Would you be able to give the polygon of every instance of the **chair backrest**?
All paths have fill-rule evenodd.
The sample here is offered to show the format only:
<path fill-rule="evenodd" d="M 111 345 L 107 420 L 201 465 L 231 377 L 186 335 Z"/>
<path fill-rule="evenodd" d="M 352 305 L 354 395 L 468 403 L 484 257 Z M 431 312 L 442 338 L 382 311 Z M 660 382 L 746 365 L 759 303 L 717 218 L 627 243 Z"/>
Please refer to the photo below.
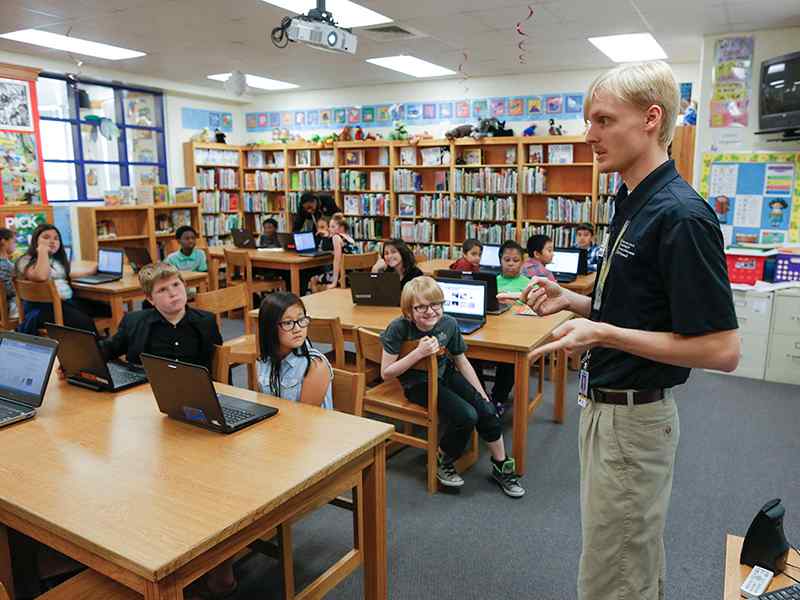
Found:
<path fill-rule="evenodd" d="M 248 284 L 253 281 L 252 272 L 252 266 L 249 255 L 248 250 L 241 250 L 224 248 L 224 253 L 226 265 L 226 278 L 229 285 L 236 281 L 243 281 Z M 235 276 L 237 269 L 240 270 L 241 275 L 238 279 Z"/>
<path fill-rule="evenodd" d="M 225 384 L 229 384 L 230 355 L 232 350 L 231 346 L 219 345 L 215 345 L 212 360 L 211 376 L 214 381 Z"/>
<path fill-rule="evenodd" d="M 340 320 L 337 316 L 333 318 L 312 318 L 308 328 L 308 338 L 313 342 L 325 343 L 333 345 L 334 357 L 333 367 L 344 370 L 346 361 L 344 346 L 344 336 Z"/>
<path fill-rule="evenodd" d="M 378 260 L 379 256 L 379 252 L 375 251 L 362 254 L 344 254 L 342 257 L 342 266 L 340 282 L 341 287 L 346 287 L 346 275 L 348 271 L 359 270 L 370 270 Z"/>
<path fill-rule="evenodd" d="M 222 326 L 221 321 L 221 314 L 231 311 L 241 309 L 246 309 L 248 306 L 248 295 L 246 286 L 242 284 L 238 284 L 212 291 L 207 292 L 197 293 L 194 299 L 194 307 L 203 310 L 213 313 L 216 317 L 218 326 L 221 330 Z M 251 326 L 249 318 L 244 318 L 245 333 L 249 334 Z"/>
<path fill-rule="evenodd" d="M 55 324 L 64 326 L 63 313 L 61 301 L 56 287 L 51 278 L 44 282 L 38 282 L 22 279 L 15 279 L 14 283 L 18 301 L 19 319 L 21 323 L 24 319 L 24 301 L 32 302 L 47 303 L 53 304 L 53 308 Z"/>
<path fill-rule="evenodd" d="M 414 256 L 416 263 L 420 263 L 425 262 L 429 260 L 427 255 L 423 253 L 414 253 Z"/>
<path fill-rule="evenodd" d="M 14 328 L 14 323 L 17 319 L 12 320 L 10 316 L 10 309 L 9 302 L 4 289 L 0 285 L 0 329 L 6 330 L 10 330 Z"/>
<path fill-rule="evenodd" d="M 362 416 L 364 394 L 365 392 L 365 373 L 356 373 L 345 370 L 334 368 L 333 391 L 333 400 L 334 410 L 358 416 Z"/>

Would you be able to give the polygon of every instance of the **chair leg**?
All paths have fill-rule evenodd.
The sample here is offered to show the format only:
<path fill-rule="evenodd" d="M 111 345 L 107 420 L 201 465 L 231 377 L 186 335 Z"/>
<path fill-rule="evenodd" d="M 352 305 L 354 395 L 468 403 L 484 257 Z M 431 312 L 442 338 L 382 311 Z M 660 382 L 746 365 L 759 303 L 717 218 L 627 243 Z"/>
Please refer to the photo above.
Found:
<path fill-rule="evenodd" d="M 278 526 L 278 532 L 283 578 L 284 600 L 293 600 L 295 596 L 295 586 L 293 565 L 291 525 L 288 522 Z"/>
<path fill-rule="evenodd" d="M 438 437 L 435 433 L 431 431 L 432 427 L 428 427 L 428 434 L 427 461 L 427 486 L 429 494 L 434 494 L 438 492 L 437 467 L 438 443 Z"/>
<path fill-rule="evenodd" d="M 257 380 L 257 375 L 256 366 L 254 362 L 247 363 L 248 379 L 248 388 L 253 391 L 258 391 Z"/>

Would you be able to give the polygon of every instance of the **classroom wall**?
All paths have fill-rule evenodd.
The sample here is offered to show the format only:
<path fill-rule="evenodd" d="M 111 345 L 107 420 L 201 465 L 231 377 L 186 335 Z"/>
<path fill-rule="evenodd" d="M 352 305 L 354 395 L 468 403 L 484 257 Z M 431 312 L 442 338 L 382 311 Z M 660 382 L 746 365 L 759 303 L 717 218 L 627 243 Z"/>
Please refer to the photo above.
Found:
<path fill-rule="evenodd" d="M 757 136 L 754 132 L 758 130 L 758 100 L 761 62 L 767 59 L 800 50 L 800 28 L 779 29 L 720 35 L 705 36 L 700 67 L 700 90 L 698 112 L 698 122 L 694 166 L 694 185 L 698 190 L 702 171 L 702 155 L 707 152 L 750 151 L 800 151 L 800 142 L 766 142 L 777 135 Z M 754 57 L 752 70 L 751 95 L 747 127 L 712 128 L 708 126 L 710 117 L 709 108 L 712 91 L 715 43 L 719 38 L 734 36 L 750 35 L 754 36 Z"/>
<path fill-rule="evenodd" d="M 257 97 L 250 106 L 245 107 L 245 112 L 312 109 L 339 106 L 410 102 L 430 100 L 441 101 L 469 98 L 556 93 L 574 93 L 585 92 L 592 80 L 604 70 L 575 70 L 549 73 L 536 73 L 514 76 L 437 80 L 311 91 L 294 91 Z M 697 90 L 700 74 L 700 62 L 672 64 L 673 69 L 679 82 L 692 82 L 693 90 Z M 410 133 L 418 133 L 427 130 L 436 137 L 442 137 L 444 132 L 453 126 L 461 124 L 462 120 L 455 120 L 448 124 L 409 126 Z M 585 128 L 582 119 L 567 119 L 558 121 L 564 126 L 565 134 L 581 134 Z M 247 141 L 271 141 L 271 132 L 248 132 Z M 531 123 L 524 121 L 511 121 L 506 125 L 519 134 Z M 334 129 L 302 130 L 302 136 L 308 137 L 316 133 L 323 135 L 331 133 Z M 546 127 L 543 123 L 537 130 L 536 134 L 547 135 Z M 384 134 L 391 130 L 387 128 L 373 128 Z"/>

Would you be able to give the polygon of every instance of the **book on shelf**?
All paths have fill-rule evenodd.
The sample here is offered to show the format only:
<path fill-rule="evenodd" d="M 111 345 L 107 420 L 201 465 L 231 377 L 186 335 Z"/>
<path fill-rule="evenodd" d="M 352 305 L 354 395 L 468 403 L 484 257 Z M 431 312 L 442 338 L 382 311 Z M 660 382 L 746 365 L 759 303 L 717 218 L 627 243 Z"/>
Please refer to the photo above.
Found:
<path fill-rule="evenodd" d="M 599 198 L 595 208 L 595 223 L 605 224 L 609 223 L 613 219 L 615 206 L 614 198 L 609 196 L 604 198 Z"/>
<path fill-rule="evenodd" d="M 199 202 L 204 213 L 232 212 L 239 210 L 239 197 L 238 193 L 221 191 L 203 191 L 199 192 L 198 197 Z"/>
<path fill-rule="evenodd" d="M 169 189 L 168 185 L 164 184 L 157 184 L 153 186 L 153 200 L 155 204 L 160 205 L 167 204 L 171 204 L 169 193 Z"/>
<path fill-rule="evenodd" d="M 548 147 L 548 162 L 555 164 L 570 164 L 574 162 L 573 157 L 573 144 L 550 144 Z"/>
<path fill-rule="evenodd" d="M 154 186 L 150 185 L 144 185 L 135 187 L 136 204 L 141 205 L 150 205 L 154 204 L 154 200 L 155 196 L 154 191 Z"/>
<path fill-rule="evenodd" d="M 415 147 L 406 146 L 400 148 L 400 165 L 417 165 L 417 151 Z"/>
<path fill-rule="evenodd" d="M 105 206 L 122 206 L 122 197 L 121 193 L 119 189 L 113 190 L 106 190 L 104 193 L 104 202 Z"/>
<path fill-rule="evenodd" d="M 284 173 L 281 171 L 256 171 L 244 173 L 245 189 L 249 191 L 282 191 L 284 188 Z"/>
<path fill-rule="evenodd" d="M 304 150 L 296 150 L 295 155 L 295 166 L 311 166 L 312 162 L 312 152 L 309 148 Z"/>
<path fill-rule="evenodd" d="M 359 149 L 355 150 L 353 149 L 349 149 L 344 151 L 344 164 L 348 166 L 361 166 L 365 165 L 364 151 Z"/>
<path fill-rule="evenodd" d="M 544 163 L 544 148 L 542 144 L 529 144 L 528 147 L 528 163 Z"/>
<path fill-rule="evenodd" d="M 406 191 L 429 191 L 423 189 L 423 174 L 417 171 L 406 169 L 395 169 L 394 174 L 394 190 L 399 192 Z M 434 170 L 433 174 L 434 191 L 447 191 L 449 188 L 449 170 Z"/>
<path fill-rule="evenodd" d="M 105 240 L 114 239 L 117 237 L 116 226 L 112 220 L 98 220 L 96 224 L 97 240 Z"/>
<path fill-rule="evenodd" d="M 442 147 L 428 147 L 419 149 L 422 160 L 422 166 L 449 166 L 450 160 L 450 154 L 449 149 Z"/>
<path fill-rule="evenodd" d="M 398 213 L 400 217 L 412 217 L 416 216 L 416 196 L 413 194 L 398 194 Z"/>
<path fill-rule="evenodd" d="M 546 190 L 546 169 L 536 166 L 531 167 L 530 166 L 522 168 L 522 192 L 527 194 L 538 193 L 544 193 Z"/>
<path fill-rule="evenodd" d="M 613 172 L 609 173 L 599 173 L 598 192 L 602 194 L 616 194 L 622 182 L 621 176 L 619 172 Z"/>
<path fill-rule="evenodd" d="M 361 215 L 388 216 L 390 213 L 388 195 L 381 193 L 367 194 L 345 194 L 343 200 L 345 215 Z"/>
<path fill-rule="evenodd" d="M 456 196 L 454 204 L 454 218 L 461 220 L 491 220 L 500 221 L 504 220 L 511 221 L 515 220 L 516 196 L 500 197 Z"/>
<path fill-rule="evenodd" d="M 460 193 L 517 193 L 518 175 L 516 169 L 496 169 L 485 167 L 478 170 L 470 170 L 458 169 L 455 174 L 455 192 Z"/>
<path fill-rule="evenodd" d="M 335 159 L 335 150 L 318 150 L 319 162 L 319 167 L 334 167 Z"/>
<path fill-rule="evenodd" d="M 389 147 L 380 147 L 377 149 L 378 161 L 377 165 L 382 166 L 389 166 L 390 164 L 389 151 Z"/>
<path fill-rule="evenodd" d="M 331 191 L 334 189 L 336 178 L 334 169 L 318 169 L 313 169 L 292 171 L 290 178 L 290 187 L 293 190 L 310 191 L 320 191 L 318 190 Z"/>
<path fill-rule="evenodd" d="M 443 245 L 430 245 L 414 244 L 410 247 L 414 254 L 424 254 L 428 260 L 447 259 L 455 258 L 456 254 L 460 254 L 460 249 L 451 252 L 449 246 Z"/>
<path fill-rule="evenodd" d="M 393 237 L 398 237 L 406 242 L 421 242 L 430 243 L 435 241 L 436 235 L 436 224 L 429 221 L 410 221 L 396 220 L 393 225 Z"/>
<path fill-rule="evenodd" d="M 285 167 L 285 153 L 281 150 L 276 151 L 272 151 L 268 153 L 268 166 L 274 167 L 281 168 Z"/>
<path fill-rule="evenodd" d="M 166 213 L 159 213 L 155 215 L 155 225 L 156 233 L 170 233 L 174 232 L 172 222 L 171 215 Z"/>
<path fill-rule="evenodd" d="M 505 149 L 504 157 L 505 163 L 511 165 L 516 164 L 517 160 L 517 152 L 516 147 L 511 146 Z"/>
<path fill-rule="evenodd" d="M 384 237 L 384 223 L 382 219 L 366 218 L 362 218 L 350 216 L 346 218 L 348 225 L 350 235 L 356 239 L 380 239 Z"/>
<path fill-rule="evenodd" d="M 174 230 L 182 226 L 192 226 L 191 213 L 191 209 L 177 209 L 171 211 L 170 215 L 171 219 L 171 225 Z"/>
<path fill-rule="evenodd" d="M 442 194 L 435 194 L 433 195 L 423 195 L 419 197 L 420 216 L 424 218 L 450 219 L 450 196 Z"/>
<path fill-rule="evenodd" d="M 243 196 L 243 211 L 251 213 L 283 212 L 283 204 L 282 197 L 277 195 L 271 195 L 264 192 L 245 192 Z"/>
<path fill-rule="evenodd" d="M 588 196 L 582 200 L 575 198 L 567 198 L 559 196 L 557 197 L 547 197 L 546 220 L 555 222 L 578 223 L 589 222 L 591 219 L 591 198 Z"/>
<path fill-rule="evenodd" d="M 559 225 L 544 224 L 540 225 L 530 225 L 522 230 L 522 245 L 525 247 L 529 238 L 536 234 L 546 235 L 553 240 L 554 246 L 559 247 L 574 247 L 577 242 L 577 238 L 576 225 Z"/>
<path fill-rule="evenodd" d="M 197 187 L 201 189 L 210 190 L 217 188 L 216 181 L 216 174 L 214 169 L 208 169 L 198 168 L 195 175 L 195 182 Z"/>
<path fill-rule="evenodd" d="M 482 162 L 482 150 L 479 148 L 474 148 L 472 149 L 465 149 L 462 153 L 463 164 L 468 165 L 480 165 Z"/>
<path fill-rule="evenodd" d="M 370 171 L 370 177 L 369 188 L 372 190 L 387 190 L 386 173 L 383 171 Z"/>
<path fill-rule="evenodd" d="M 240 162 L 239 150 L 209 149 L 195 148 L 194 153 L 194 161 L 196 165 L 221 165 L 238 167 Z"/>
<path fill-rule="evenodd" d="M 125 206 L 132 206 L 136 204 L 136 196 L 135 189 L 131 186 L 120 186 L 119 191 L 121 200 L 121 204 Z"/>
<path fill-rule="evenodd" d="M 193 187 L 176 187 L 174 195 L 176 205 L 177 204 L 192 204 L 196 203 L 196 189 Z"/>
<path fill-rule="evenodd" d="M 234 169 L 224 168 L 217 169 L 219 188 L 228 190 L 238 188 L 238 171 Z"/>
<path fill-rule="evenodd" d="M 257 150 L 251 150 L 246 152 L 246 160 L 248 168 L 262 168 L 267 166 L 264 152 Z"/>
<path fill-rule="evenodd" d="M 516 227 L 511 224 L 491 224 L 467 222 L 465 225 L 465 236 L 468 238 L 475 238 L 485 244 L 501 244 L 507 240 L 516 240 Z"/>

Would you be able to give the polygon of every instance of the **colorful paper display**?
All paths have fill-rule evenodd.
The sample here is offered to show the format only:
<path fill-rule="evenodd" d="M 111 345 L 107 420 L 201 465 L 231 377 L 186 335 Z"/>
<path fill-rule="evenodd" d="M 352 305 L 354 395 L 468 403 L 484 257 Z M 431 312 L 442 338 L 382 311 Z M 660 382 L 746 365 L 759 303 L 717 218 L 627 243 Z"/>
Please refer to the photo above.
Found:
<path fill-rule="evenodd" d="M 216 129 L 228 133 L 233 131 L 233 114 L 228 112 L 210 111 L 208 110 L 185 107 L 180 110 L 183 129 L 200 130 L 207 128 L 212 131 Z M 252 116 L 256 118 L 257 126 L 261 126 L 259 114 L 248 114 L 248 119 Z M 252 119 L 247 124 L 248 127 L 253 124 Z"/>

